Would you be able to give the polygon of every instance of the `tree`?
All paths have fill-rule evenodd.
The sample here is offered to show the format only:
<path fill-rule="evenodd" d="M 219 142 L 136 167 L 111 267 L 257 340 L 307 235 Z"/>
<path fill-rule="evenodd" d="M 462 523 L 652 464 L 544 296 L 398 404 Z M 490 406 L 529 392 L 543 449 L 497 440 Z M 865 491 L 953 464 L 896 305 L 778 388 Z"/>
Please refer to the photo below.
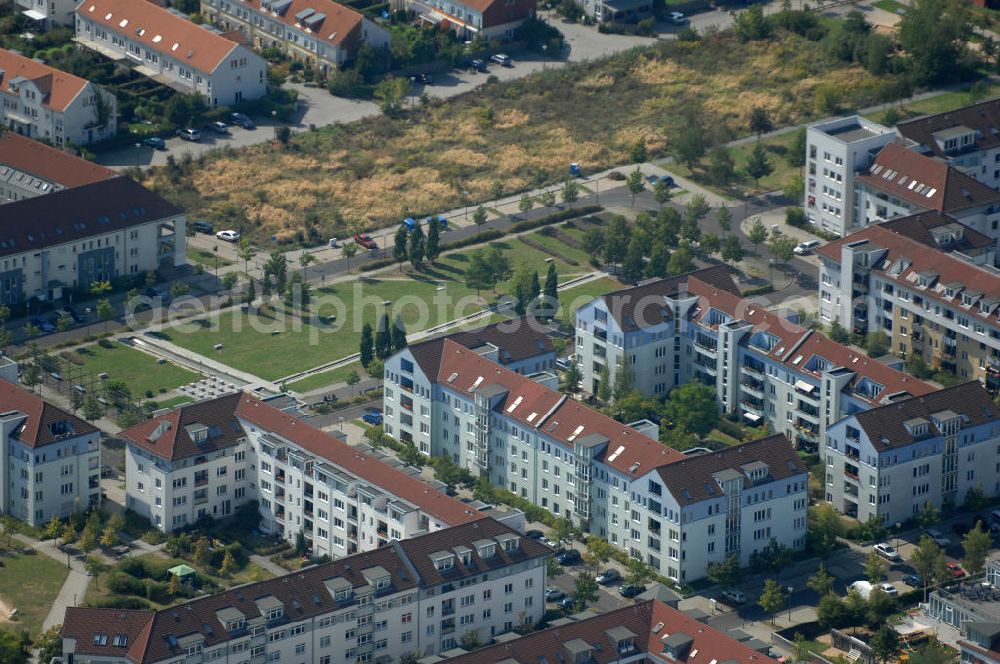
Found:
<path fill-rule="evenodd" d="M 209 568 L 211 565 L 213 556 L 209 539 L 206 537 L 200 537 L 195 544 L 193 559 L 197 564 L 205 568 Z"/>
<path fill-rule="evenodd" d="M 707 435 L 719 420 L 719 409 L 713 389 L 699 382 L 690 382 L 673 389 L 670 393 L 663 407 L 663 415 L 669 421 L 688 432 L 703 435 Z"/>
<path fill-rule="evenodd" d="M 354 256 L 359 250 L 359 246 L 355 243 L 346 243 L 342 249 L 342 254 L 347 260 L 346 269 L 345 271 L 349 272 L 350 268 L 350 258 Z"/>
<path fill-rule="evenodd" d="M 375 358 L 367 368 L 367 372 L 370 377 L 380 381 L 384 378 L 384 364 L 382 360 Z"/>
<path fill-rule="evenodd" d="M 83 415 L 86 420 L 93 421 L 101 418 L 104 414 L 104 409 L 100 402 L 92 395 L 88 395 L 85 400 L 83 407 Z"/>
<path fill-rule="evenodd" d="M 824 502 L 810 509 L 808 515 L 809 524 L 807 532 L 810 548 L 823 559 L 837 547 L 837 539 L 843 535 L 843 523 L 839 515 L 831 504 Z"/>
<path fill-rule="evenodd" d="M 440 255 L 441 251 L 440 246 L 440 222 L 436 219 L 432 218 L 428 228 L 425 246 L 426 259 L 433 264 Z"/>
<path fill-rule="evenodd" d="M 876 585 L 885 578 L 886 566 L 882 558 L 873 549 L 867 556 L 865 567 L 865 574 L 871 584 Z"/>
<path fill-rule="evenodd" d="M 556 202 L 556 194 L 554 190 L 548 190 L 539 195 L 538 199 L 540 207 L 550 208 L 555 206 Z"/>
<path fill-rule="evenodd" d="M 846 344 L 850 339 L 850 334 L 846 328 L 838 321 L 834 321 L 830 326 L 829 335 L 832 340 L 841 344 Z"/>
<path fill-rule="evenodd" d="M 886 354 L 889 350 L 890 341 L 887 334 L 881 330 L 876 330 L 868 334 L 866 341 L 866 351 L 870 357 L 879 357 Z"/>
<path fill-rule="evenodd" d="M 32 645 L 40 650 L 38 661 L 42 663 L 47 663 L 51 661 L 53 657 L 62 657 L 62 640 L 61 631 L 62 625 L 56 625 L 41 633 L 35 638 Z"/>
<path fill-rule="evenodd" d="M 718 236 L 710 233 L 703 236 L 700 242 L 700 247 L 703 252 L 707 256 L 720 252 L 722 243 Z"/>
<path fill-rule="evenodd" d="M 604 237 L 603 257 L 605 262 L 613 266 L 623 261 L 627 250 L 629 239 L 629 228 L 623 216 L 615 216 L 608 225 L 605 232 Z"/>
<path fill-rule="evenodd" d="M 935 504 L 930 501 L 926 501 L 917 518 L 918 524 L 922 527 L 928 527 L 933 525 L 940 520 L 940 510 Z"/>
<path fill-rule="evenodd" d="M 352 370 L 347 376 L 345 381 L 347 385 L 351 387 L 352 395 L 354 395 L 354 389 L 356 385 L 361 381 L 360 377 L 357 371 Z"/>
<path fill-rule="evenodd" d="M 167 592 L 173 597 L 177 597 L 182 591 L 182 587 L 180 577 L 175 574 L 171 574 L 167 586 Z"/>
<path fill-rule="evenodd" d="M 511 260 L 499 247 L 494 245 L 489 248 L 485 255 L 486 264 L 489 271 L 491 282 L 491 287 L 495 292 L 497 284 L 506 281 L 511 278 L 513 269 Z"/>
<path fill-rule="evenodd" d="M 562 191 L 562 200 L 572 208 L 574 203 L 578 200 L 579 194 L 579 183 L 574 179 L 568 178 L 564 183 Z"/>
<path fill-rule="evenodd" d="M 896 609 L 896 601 L 894 596 L 887 593 L 881 587 L 876 585 L 872 589 L 868 599 L 867 610 L 865 614 L 865 619 L 868 625 L 874 628 L 885 622 L 888 618 Z"/>
<path fill-rule="evenodd" d="M 977 512 L 984 509 L 989 505 L 990 501 L 986 496 L 981 486 L 978 484 L 967 490 L 962 507 L 969 512 Z"/>
<path fill-rule="evenodd" d="M 675 158 L 686 166 L 690 171 L 694 166 L 704 155 L 707 148 L 705 133 L 702 127 L 695 121 L 690 118 L 679 126 L 669 144 L 669 151 Z"/>
<path fill-rule="evenodd" d="M 565 571 L 555 558 L 554 556 L 551 556 L 546 559 L 546 577 L 549 581 L 562 575 Z"/>
<path fill-rule="evenodd" d="M 964 535 L 962 542 L 964 552 L 963 565 L 970 576 L 975 576 L 984 570 L 987 556 L 992 546 L 991 535 L 982 529 L 982 521 L 977 521 L 976 526 Z"/>
<path fill-rule="evenodd" d="M 582 241 L 582 249 L 595 260 L 603 253 L 604 236 L 602 232 L 596 229 L 590 229 L 585 232 Z"/>
<path fill-rule="evenodd" d="M 772 625 L 774 614 L 782 608 L 788 600 L 788 595 L 786 589 L 774 579 L 767 579 L 759 599 L 758 604 L 765 613 L 772 616 Z"/>
<path fill-rule="evenodd" d="M 665 243 L 661 241 L 656 241 L 651 250 L 650 255 L 645 267 L 645 276 L 648 278 L 664 278 L 668 276 L 669 272 L 669 264 L 671 256 L 671 252 Z"/>
<path fill-rule="evenodd" d="M 626 573 L 624 577 L 624 581 L 626 585 L 643 586 L 652 574 L 652 570 L 643 561 L 633 558 L 629 558 L 626 564 Z"/>
<path fill-rule="evenodd" d="M 909 67 L 914 83 L 920 86 L 928 86 L 945 80 L 963 64 L 966 53 L 965 41 L 971 32 L 965 13 L 954 0 L 918 0 L 907 7 L 907 12 L 900 21 L 898 37 L 901 46 L 908 56 Z"/>
<path fill-rule="evenodd" d="M 790 166 L 800 168 L 804 166 L 806 162 L 807 142 L 807 138 L 806 129 L 803 127 L 795 132 L 795 136 L 786 155 L 786 159 Z M 896 123 L 891 123 L 886 126 L 891 126 Z"/>
<path fill-rule="evenodd" d="M 518 205 L 520 212 L 524 215 L 534 207 L 534 201 L 530 194 L 526 192 L 521 197 Z"/>
<path fill-rule="evenodd" d="M 564 373 L 562 390 L 570 395 L 574 393 L 579 389 L 579 384 L 583 378 L 582 374 L 577 364 L 574 362 L 570 364 L 569 369 Z"/>
<path fill-rule="evenodd" d="M 797 244 L 794 238 L 779 232 L 772 234 L 769 244 L 770 251 L 775 254 L 776 258 L 785 263 L 791 260 L 794 255 L 794 250 Z"/>
<path fill-rule="evenodd" d="M 757 144 L 751 152 L 744 167 L 745 174 L 755 181 L 755 188 L 759 187 L 759 180 L 771 174 L 774 169 L 762 145 Z"/>
<path fill-rule="evenodd" d="M 559 305 L 558 294 L 558 273 L 554 262 L 550 262 L 548 266 L 544 287 L 542 290 L 542 300 L 538 309 L 538 313 L 541 318 L 550 319 L 555 316 Z"/>
<path fill-rule="evenodd" d="M 64 544 L 68 544 L 76 541 L 78 537 L 77 531 L 72 523 L 68 521 L 63 527 L 60 536 Z"/>
<path fill-rule="evenodd" d="M 248 277 L 250 276 L 248 264 L 256 255 L 256 250 L 250 243 L 249 238 L 242 238 L 237 245 L 237 251 L 238 255 L 245 263 L 245 271 Z"/>
<path fill-rule="evenodd" d="M 594 576 L 588 572 L 585 571 L 580 573 L 576 580 L 573 595 L 574 601 L 581 610 L 587 607 L 587 605 L 597 600 L 599 591 L 597 583 Z"/>
<path fill-rule="evenodd" d="M 529 270 L 528 268 L 521 268 L 514 277 L 512 288 L 512 293 L 514 300 L 513 304 L 515 312 L 519 315 L 524 315 L 533 300 L 532 293 L 532 282 L 533 278 L 537 281 L 537 272 Z"/>
<path fill-rule="evenodd" d="M 360 344 L 360 362 L 364 368 L 368 368 L 374 358 L 373 338 L 372 327 L 370 323 L 365 322 L 362 329 Z"/>
<path fill-rule="evenodd" d="M 639 139 L 633 145 L 630 151 L 630 162 L 638 164 L 645 162 L 649 158 L 644 139 Z"/>
<path fill-rule="evenodd" d="M 730 149 L 727 146 L 721 145 L 711 149 L 708 154 L 709 162 L 706 169 L 706 173 L 711 181 L 718 185 L 724 186 L 728 185 L 733 178 L 735 170 L 735 162 Z"/>
<path fill-rule="evenodd" d="M 687 273 L 693 271 L 695 267 L 694 259 L 690 251 L 687 247 L 680 247 L 670 255 L 668 266 L 668 274 L 674 276 Z"/>
<path fill-rule="evenodd" d="M 482 643 L 477 631 L 470 629 L 465 632 L 461 637 L 459 641 L 460 647 L 467 651 L 472 651 L 481 647 Z"/>
<path fill-rule="evenodd" d="M 764 16 L 761 5 L 751 5 L 746 10 L 739 12 L 736 16 L 734 23 L 735 32 L 739 40 L 743 42 L 757 41 L 767 39 L 770 34 L 770 27 Z"/>
<path fill-rule="evenodd" d="M 658 204 L 661 210 L 666 203 L 670 201 L 673 195 L 671 186 L 666 179 L 660 177 L 653 186 L 653 195 L 654 199 Z"/>
<path fill-rule="evenodd" d="M 109 524 L 102 533 L 100 540 L 100 544 L 101 546 L 109 549 L 117 544 L 118 540 L 118 531 Z"/>
<path fill-rule="evenodd" d="M 830 574 L 826 571 L 825 564 L 821 562 L 815 574 L 808 579 L 807 586 L 812 590 L 821 598 L 834 592 L 835 577 Z"/>
<path fill-rule="evenodd" d="M 231 551 L 227 549 L 224 554 L 219 571 L 224 576 L 230 576 L 237 571 L 237 566 L 236 561 Z"/>
<path fill-rule="evenodd" d="M 635 199 L 636 195 L 642 192 L 644 188 L 643 177 L 642 173 L 637 166 L 634 170 L 630 172 L 626 178 L 626 183 L 632 198 L 632 207 L 635 207 Z"/>
<path fill-rule="evenodd" d="M 407 347 L 407 335 L 404 323 L 401 318 L 397 316 L 391 331 L 391 340 L 393 352 L 397 352 Z"/>
<path fill-rule="evenodd" d="M 107 322 L 114 318 L 115 312 L 113 306 L 108 298 L 104 297 L 99 300 L 96 305 L 96 312 L 101 320 L 105 322 L 105 330 L 107 330 Z"/>
<path fill-rule="evenodd" d="M 926 601 L 928 587 L 945 578 L 947 573 L 944 552 L 930 537 L 923 536 L 911 555 L 910 562 L 916 571 L 923 585 L 924 595 L 924 601 Z"/>
<path fill-rule="evenodd" d="M 868 644 L 871 649 L 876 662 L 887 662 L 897 651 L 900 645 L 899 634 L 891 627 L 887 625 L 882 625 L 874 635 L 870 639 Z"/>
<path fill-rule="evenodd" d="M 392 355 L 392 339 L 388 316 L 387 314 L 383 313 L 378 322 L 378 326 L 376 331 L 374 347 L 376 357 L 383 360 Z"/>
<path fill-rule="evenodd" d="M 738 558 L 734 555 L 730 555 L 721 562 L 713 562 L 708 564 L 707 571 L 709 579 L 714 583 L 724 588 L 733 588 L 739 585 L 743 575 L 740 567 Z"/>
<path fill-rule="evenodd" d="M 426 254 L 425 236 L 420 222 L 418 220 L 409 236 L 409 259 L 414 268 L 419 269 L 422 264 Z"/>
<path fill-rule="evenodd" d="M 599 400 L 605 403 L 610 402 L 611 392 L 611 384 L 610 371 L 607 365 L 603 364 L 599 373 L 597 396 Z"/>
<path fill-rule="evenodd" d="M 408 258 L 408 247 L 409 235 L 405 226 L 401 225 L 394 236 L 393 258 L 398 263 L 400 272 L 402 265 Z"/>
<path fill-rule="evenodd" d="M 758 144 L 762 134 L 769 132 L 774 128 L 767 109 L 759 106 L 754 106 L 751 111 L 748 121 L 748 128 L 757 138 Z"/>
<path fill-rule="evenodd" d="M 98 541 L 96 530 L 88 524 L 88 526 L 84 528 L 77 543 L 78 548 L 86 554 L 96 548 Z"/>
<path fill-rule="evenodd" d="M 765 242 L 768 236 L 768 230 L 759 217 L 755 218 L 748 231 L 747 236 L 749 240 L 755 249 L 762 243 Z"/>
<path fill-rule="evenodd" d="M 625 281 L 636 284 L 642 279 L 644 266 L 643 247 L 638 237 L 633 237 L 628 246 L 622 265 L 621 274 Z"/>
<path fill-rule="evenodd" d="M 292 133 L 289 126 L 283 124 L 275 128 L 275 136 L 278 141 L 283 147 L 287 147 L 290 142 Z"/>
<path fill-rule="evenodd" d="M 587 551 L 583 556 L 588 565 L 595 568 L 599 567 L 607 563 L 611 558 L 615 550 L 608 541 L 595 535 L 589 535 L 586 540 Z"/>
<path fill-rule="evenodd" d="M 401 109 L 403 103 L 410 89 L 410 82 L 408 77 L 402 77 L 390 76 L 385 78 L 376 85 L 373 95 L 377 101 L 381 110 L 388 115 L 393 114 Z"/>
<path fill-rule="evenodd" d="M 910 653 L 909 664 L 949 664 L 954 661 L 954 657 L 937 639 L 932 637 L 924 644 L 919 647 L 913 652 Z"/>
<path fill-rule="evenodd" d="M 477 298 L 481 290 L 491 287 L 492 283 L 492 275 L 489 267 L 486 261 L 486 256 L 482 249 L 477 248 L 470 253 L 468 266 L 465 271 L 465 283 L 468 288 L 477 290 Z"/>
<path fill-rule="evenodd" d="M 487 212 L 483 206 L 479 206 L 473 213 L 472 218 L 477 227 L 481 227 L 485 222 L 487 218 Z"/>
<path fill-rule="evenodd" d="M 732 225 L 732 214 L 728 207 L 724 205 L 716 209 L 716 221 L 720 226 L 726 235 L 730 232 Z"/>
<path fill-rule="evenodd" d="M 0 661 L 11 664 L 26 664 L 29 660 L 29 655 L 24 648 L 20 639 L 13 631 L 0 631 Z M 60 650 L 61 648 L 61 638 L 60 640 Z"/>
<path fill-rule="evenodd" d="M 808 643 L 802 633 L 796 631 L 793 646 L 793 656 L 795 662 L 808 663 L 812 661 L 812 650 L 808 647 Z"/>
<path fill-rule="evenodd" d="M 57 516 L 53 515 L 49 522 L 46 525 L 44 531 L 45 539 L 57 539 L 62 529 L 62 524 Z"/>

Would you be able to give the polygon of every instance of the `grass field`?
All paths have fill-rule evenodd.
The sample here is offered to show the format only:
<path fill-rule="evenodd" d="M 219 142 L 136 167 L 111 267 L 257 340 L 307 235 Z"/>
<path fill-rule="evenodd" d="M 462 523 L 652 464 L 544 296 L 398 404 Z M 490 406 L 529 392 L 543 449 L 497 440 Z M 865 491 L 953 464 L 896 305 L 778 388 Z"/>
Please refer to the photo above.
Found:
<path fill-rule="evenodd" d="M 66 351 L 78 360 L 82 360 L 84 371 L 96 374 L 103 372 L 109 374 L 109 380 L 123 380 L 137 397 L 149 391 L 158 393 L 160 389 L 170 390 L 199 379 L 200 375 L 171 363 L 158 364 L 155 358 L 142 352 L 117 344 L 112 349 L 104 348 L 97 344 L 93 344 L 74 351 Z"/>
<path fill-rule="evenodd" d="M 190 403 L 194 401 L 191 397 L 185 396 L 178 396 L 169 399 L 157 400 L 158 408 L 162 409 L 167 408 L 173 408 L 181 404 Z"/>
<path fill-rule="evenodd" d="M 232 261 L 211 251 L 198 248 L 188 247 L 186 255 L 190 263 L 201 264 L 207 270 L 211 270 L 217 267 L 222 268 L 233 264 Z"/>
<path fill-rule="evenodd" d="M 19 632 L 26 628 L 33 636 L 39 633 L 45 618 L 69 573 L 66 565 L 40 553 L 32 555 L 23 555 L 19 554 L 3 556 L 5 566 L 0 572 L 0 598 L 12 608 L 17 608 L 21 617 L 17 622 L 0 624 L 0 629 L 11 629 Z"/>
<path fill-rule="evenodd" d="M 1000 95 L 1000 85 L 986 85 L 973 96 L 969 92 L 963 91 L 946 92 L 916 101 L 899 105 L 896 109 L 902 119 L 906 119 L 921 115 L 947 112 L 970 104 L 981 99 L 986 99 Z M 885 110 L 864 116 L 879 123 L 885 115 Z"/>
<path fill-rule="evenodd" d="M 895 0 L 878 0 L 872 4 L 885 11 L 903 16 L 906 10 L 906 5 Z"/>
<path fill-rule="evenodd" d="M 353 371 L 357 371 L 359 375 L 363 380 L 367 375 L 359 362 L 354 362 L 339 368 L 312 375 L 312 376 L 287 384 L 288 389 L 298 392 L 307 392 L 328 386 L 333 384 L 345 382 L 349 374 Z"/>
<path fill-rule="evenodd" d="M 748 115 L 754 107 L 766 108 L 775 126 L 795 124 L 828 114 L 817 105 L 817 89 L 835 87 L 845 108 L 862 108 L 884 97 L 885 85 L 895 83 L 897 75 L 875 76 L 825 57 L 824 45 L 784 31 L 765 41 L 743 43 L 725 30 L 694 42 L 666 40 L 601 59 L 538 72 L 522 79 L 488 84 L 471 93 L 399 114 L 297 133 L 287 149 L 275 150 L 270 143 L 206 155 L 169 173 L 166 167 L 149 169 L 145 183 L 197 217 L 225 222 L 256 239 L 276 236 L 279 242 L 296 242 L 308 237 L 344 237 L 355 230 L 459 207 L 463 200 L 490 202 L 496 181 L 507 194 L 563 179 L 568 162 L 579 162 L 587 174 L 625 162 L 638 141 L 655 157 L 667 153 L 676 128 L 686 116 L 697 118 L 714 139 L 724 141 L 746 133 Z"/>
<path fill-rule="evenodd" d="M 710 190 L 725 196 L 732 196 L 745 191 L 772 191 L 782 189 L 802 169 L 790 165 L 786 156 L 797 132 L 791 131 L 772 137 L 762 139 L 761 143 L 768 157 L 773 170 L 771 174 L 761 179 L 758 185 L 744 173 L 743 169 L 756 145 L 755 141 L 732 147 L 730 152 L 735 164 L 734 179 L 728 186 L 724 187 L 715 184 L 708 177 L 704 169 L 705 161 L 693 170 L 678 162 L 670 162 L 669 169 L 682 177 L 690 178 Z"/>

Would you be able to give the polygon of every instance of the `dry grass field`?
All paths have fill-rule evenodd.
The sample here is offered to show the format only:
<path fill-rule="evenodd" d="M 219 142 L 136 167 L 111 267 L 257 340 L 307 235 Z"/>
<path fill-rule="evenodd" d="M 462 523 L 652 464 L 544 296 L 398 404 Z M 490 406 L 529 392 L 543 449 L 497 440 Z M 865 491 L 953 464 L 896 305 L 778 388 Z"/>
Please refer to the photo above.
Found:
<path fill-rule="evenodd" d="M 590 172 L 624 162 L 635 141 L 643 140 L 653 156 L 669 149 L 672 131 L 686 115 L 695 117 L 721 140 L 748 133 L 745 122 L 753 106 L 766 107 L 775 126 L 799 122 L 821 114 L 815 110 L 815 92 L 820 85 L 839 89 L 845 109 L 880 101 L 892 84 L 890 77 L 877 77 L 826 57 L 819 44 L 786 32 L 767 41 L 744 44 L 725 32 L 694 42 L 665 41 L 598 61 L 542 72 L 521 80 L 491 84 L 458 98 L 409 111 L 397 117 L 384 117 L 302 133 L 284 150 L 270 144 L 210 155 L 178 170 L 153 169 L 148 176 L 154 188 L 187 208 L 194 217 L 228 222 L 258 239 L 273 236 L 284 242 L 317 240 L 411 216 L 437 212 L 461 206 L 464 197 L 471 201 L 490 201 L 495 182 L 509 193 L 563 178 L 571 160 Z"/>

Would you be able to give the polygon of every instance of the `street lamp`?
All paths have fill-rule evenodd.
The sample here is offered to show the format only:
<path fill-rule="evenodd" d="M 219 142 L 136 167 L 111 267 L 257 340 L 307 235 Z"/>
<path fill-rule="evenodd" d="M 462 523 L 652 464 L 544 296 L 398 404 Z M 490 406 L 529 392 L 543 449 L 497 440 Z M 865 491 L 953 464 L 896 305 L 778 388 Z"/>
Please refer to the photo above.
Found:
<path fill-rule="evenodd" d="M 788 594 L 787 595 L 788 620 L 791 625 L 792 622 L 792 609 L 791 605 L 792 595 L 794 591 L 794 587 L 788 586 L 786 589 Z"/>
<path fill-rule="evenodd" d="M 898 545 L 901 527 L 902 523 L 898 522 L 894 524 L 895 530 L 895 536 L 894 541 L 895 547 L 898 553 L 899 543 Z"/>
<path fill-rule="evenodd" d="M 136 167 L 138 168 L 140 164 L 140 155 L 141 157 L 139 150 L 141 150 L 142 145 L 138 142 L 137 141 L 134 145 L 136 149 Z"/>
<path fill-rule="evenodd" d="M 276 117 L 277 113 L 276 110 L 271 111 L 273 130 L 274 138 L 276 141 L 278 137 L 277 130 L 277 122 Z"/>
<path fill-rule="evenodd" d="M 543 44 L 541 48 L 542 48 L 543 56 L 543 71 L 545 70 L 546 66 L 546 62 L 547 44 Z"/>

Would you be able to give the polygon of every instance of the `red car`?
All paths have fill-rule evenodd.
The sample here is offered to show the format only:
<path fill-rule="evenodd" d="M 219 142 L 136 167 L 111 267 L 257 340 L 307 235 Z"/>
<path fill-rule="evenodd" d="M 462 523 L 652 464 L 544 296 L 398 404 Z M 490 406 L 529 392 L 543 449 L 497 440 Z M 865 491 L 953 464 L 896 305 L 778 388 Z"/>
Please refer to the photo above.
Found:
<path fill-rule="evenodd" d="M 365 234 L 355 234 L 354 239 L 355 243 L 367 249 L 376 249 L 377 245 L 375 241 L 369 235 Z"/>
<path fill-rule="evenodd" d="M 958 563 L 952 562 L 946 562 L 946 567 L 951 574 L 954 579 L 962 578 L 966 576 L 966 572 L 962 569 Z"/>

